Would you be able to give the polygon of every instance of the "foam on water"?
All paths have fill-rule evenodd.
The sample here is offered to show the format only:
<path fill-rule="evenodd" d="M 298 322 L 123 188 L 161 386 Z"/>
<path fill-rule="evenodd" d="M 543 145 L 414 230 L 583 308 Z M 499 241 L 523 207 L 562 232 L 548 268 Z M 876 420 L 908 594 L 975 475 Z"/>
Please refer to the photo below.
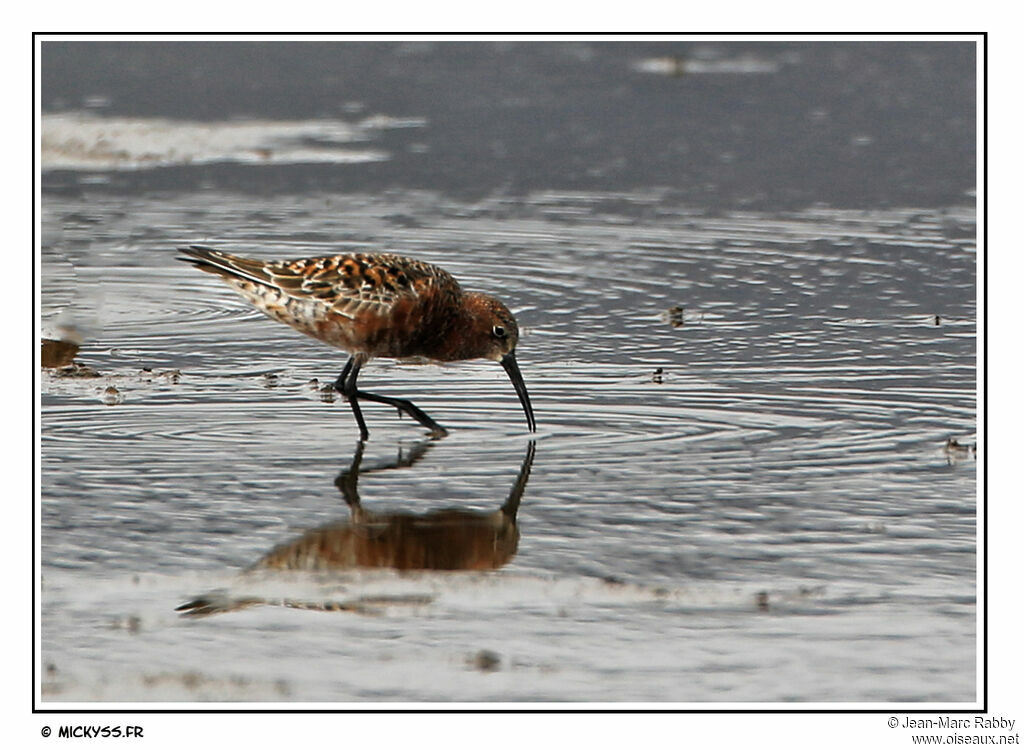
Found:
<path fill-rule="evenodd" d="M 253 165 L 359 163 L 385 160 L 390 157 L 386 151 L 361 145 L 372 139 L 375 130 L 399 127 L 422 127 L 423 120 L 403 120 L 381 116 L 354 123 L 330 119 L 296 121 L 251 119 L 214 122 L 183 121 L 158 118 L 102 117 L 92 112 L 46 113 L 42 119 L 41 157 L 43 170 L 135 170 L 161 167 L 232 162 Z"/>

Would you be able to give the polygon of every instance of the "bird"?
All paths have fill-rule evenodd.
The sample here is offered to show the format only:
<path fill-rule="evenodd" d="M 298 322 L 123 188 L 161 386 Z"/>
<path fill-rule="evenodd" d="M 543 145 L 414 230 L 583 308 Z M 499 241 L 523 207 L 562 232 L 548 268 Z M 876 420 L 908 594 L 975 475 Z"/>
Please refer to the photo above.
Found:
<path fill-rule="evenodd" d="M 350 356 L 333 386 L 349 402 L 363 442 L 370 437 L 359 401 L 385 403 L 412 417 L 436 438 L 447 436 L 446 430 L 409 400 L 362 391 L 356 383 L 362 367 L 373 358 L 418 359 L 447 362 L 486 358 L 498 362 L 504 368 L 524 409 L 529 431 L 536 432 L 536 423 L 529 395 L 515 355 L 520 333 L 515 317 L 499 299 L 487 294 L 463 290 L 453 275 L 435 265 L 389 252 L 351 253 L 291 260 L 271 261 L 242 257 L 199 245 L 178 248 L 182 260 L 218 276 L 264 314 L 318 340 L 348 352 Z"/>

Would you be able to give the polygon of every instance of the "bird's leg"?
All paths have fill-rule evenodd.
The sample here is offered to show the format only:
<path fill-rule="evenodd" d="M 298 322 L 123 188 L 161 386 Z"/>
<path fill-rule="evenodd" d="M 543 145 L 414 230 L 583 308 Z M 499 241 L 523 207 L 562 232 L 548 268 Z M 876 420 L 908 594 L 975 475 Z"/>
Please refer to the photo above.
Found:
<path fill-rule="evenodd" d="M 385 396 L 364 391 L 358 389 L 357 380 L 360 368 L 366 361 L 362 355 L 353 355 L 346 364 L 334 387 L 349 401 L 360 429 L 361 440 L 367 440 L 369 435 L 358 403 L 359 399 L 387 404 L 407 414 L 429 430 L 434 437 L 443 437 L 447 435 L 447 431 L 409 400 Z"/>
<path fill-rule="evenodd" d="M 339 376 L 334 383 L 333 386 L 337 391 L 342 392 L 343 390 L 345 381 L 351 371 L 355 357 L 351 355 Z"/>
<path fill-rule="evenodd" d="M 407 414 L 425 427 L 430 430 L 433 437 L 443 437 L 448 434 L 446 429 L 441 426 L 409 400 L 385 396 L 358 390 L 354 393 L 357 398 L 389 405 Z"/>
<path fill-rule="evenodd" d="M 342 394 L 350 404 L 359 428 L 361 441 L 367 441 L 369 434 L 358 401 L 360 395 L 357 389 L 356 382 L 360 368 L 366 359 L 359 355 L 352 355 L 347 362 L 342 372 L 334 384 L 334 388 Z"/>

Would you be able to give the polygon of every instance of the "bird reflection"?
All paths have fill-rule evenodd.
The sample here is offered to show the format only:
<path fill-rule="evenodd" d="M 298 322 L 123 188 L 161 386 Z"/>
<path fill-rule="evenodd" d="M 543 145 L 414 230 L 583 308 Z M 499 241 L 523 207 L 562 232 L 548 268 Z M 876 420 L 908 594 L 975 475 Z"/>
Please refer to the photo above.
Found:
<path fill-rule="evenodd" d="M 457 509 L 442 509 L 424 513 L 402 512 L 374 512 L 363 508 L 358 490 L 363 444 L 359 444 L 350 467 L 336 478 L 335 482 L 350 509 L 351 520 L 312 529 L 297 539 L 277 547 L 252 567 L 260 569 L 291 570 L 323 570 L 357 568 L 389 568 L 399 570 L 479 570 L 496 569 L 506 564 L 516 554 L 519 538 L 516 516 L 534 457 L 535 443 L 531 441 L 519 474 L 505 502 L 498 510 L 485 512 Z M 411 455 L 383 468 L 411 466 L 426 452 L 427 445 L 420 443 Z"/>
<path fill-rule="evenodd" d="M 359 442 L 350 466 L 338 475 L 335 482 L 349 508 L 350 518 L 311 529 L 296 539 L 279 545 L 247 569 L 246 573 L 285 571 L 342 571 L 360 569 L 389 569 L 401 571 L 423 571 L 490 570 L 502 567 L 516 554 L 519 540 L 517 514 L 529 477 L 535 453 L 535 441 L 530 441 L 518 474 L 503 504 L 495 511 L 479 511 L 451 508 L 423 512 L 376 512 L 363 507 L 358 489 L 359 475 L 378 471 L 412 466 L 428 452 L 432 442 L 417 443 L 409 452 L 400 452 L 395 461 L 361 471 L 364 444 Z M 396 602 L 358 601 L 313 604 L 251 597 L 232 599 L 222 592 L 212 592 L 181 605 L 175 610 L 190 616 L 214 614 L 260 604 L 277 604 L 305 608 L 366 611 L 376 606 Z"/>

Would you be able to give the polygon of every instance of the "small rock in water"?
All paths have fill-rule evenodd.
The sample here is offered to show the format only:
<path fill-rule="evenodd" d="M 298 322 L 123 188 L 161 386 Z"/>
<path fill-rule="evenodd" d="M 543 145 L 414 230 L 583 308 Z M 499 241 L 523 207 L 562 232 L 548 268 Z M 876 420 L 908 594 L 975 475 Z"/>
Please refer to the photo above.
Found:
<path fill-rule="evenodd" d="M 96 378 L 101 377 L 101 373 L 94 369 L 79 362 L 73 362 L 73 363 L 55 370 L 54 374 L 59 377 L 78 378 Z"/>
<path fill-rule="evenodd" d="M 497 671 L 500 667 L 501 660 L 500 655 L 492 651 L 486 649 L 482 649 L 471 658 L 470 662 L 473 667 L 483 672 Z"/>
<path fill-rule="evenodd" d="M 948 438 L 946 444 L 945 449 L 948 456 L 956 457 L 976 456 L 976 442 L 972 443 L 961 443 L 955 438 Z"/>
<path fill-rule="evenodd" d="M 121 617 L 115 618 L 111 623 L 111 628 L 116 629 L 124 629 L 131 633 L 139 633 L 141 630 L 142 622 L 140 617 L 135 615 Z"/>
<path fill-rule="evenodd" d="M 140 373 L 141 378 L 150 383 L 155 378 L 159 378 L 167 381 L 176 385 L 180 380 L 181 376 L 181 371 L 177 369 L 155 371 L 150 367 L 142 367 Z"/>
<path fill-rule="evenodd" d="M 108 386 L 103 393 L 102 400 L 105 405 L 116 405 L 122 403 L 124 399 L 123 394 L 116 388 L 112 386 Z"/>
<path fill-rule="evenodd" d="M 169 370 L 155 371 L 149 367 L 142 367 L 140 373 L 141 378 L 147 382 L 151 382 L 157 378 L 161 379 L 173 384 L 180 383 L 181 374 L 180 370 L 176 369 Z"/>
<path fill-rule="evenodd" d="M 79 349 L 79 344 L 73 341 L 65 340 L 58 340 L 43 338 L 41 348 L 41 366 L 45 368 L 60 368 L 73 364 L 73 359 Z"/>
<path fill-rule="evenodd" d="M 677 305 L 669 308 L 663 315 L 662 318 L 672 326 L 676 328 L 684 326 L 684 318 L 685 308 Z"/>
<path fill-rule="evenodd" d="M 181 372 L 177 368 L 172 370 L 166 370 L 158 373 L 158 376 L 165 379 L 173 384 L 179 383 L 181 378 Z"/>

